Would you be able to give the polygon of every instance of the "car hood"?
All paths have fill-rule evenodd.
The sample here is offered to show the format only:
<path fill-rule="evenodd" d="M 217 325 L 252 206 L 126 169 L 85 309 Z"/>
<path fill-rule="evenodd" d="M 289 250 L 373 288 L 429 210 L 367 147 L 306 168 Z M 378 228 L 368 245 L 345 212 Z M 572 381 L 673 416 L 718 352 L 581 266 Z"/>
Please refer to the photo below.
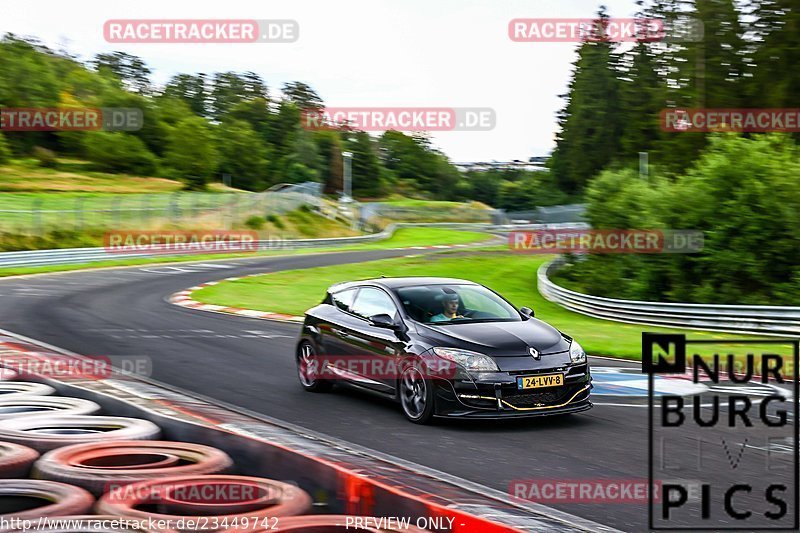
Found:
<path fill-rule="evenodd" d="M 437 345 L 477 351 L 495 357 L 507 357 L 527 355 L 529 347 L 536 348 L 542 355 L 569 350 L 569 343 L 556 328 L 540 320 L 533 318 L 517 322 L 492 322 L 451 324 L 440 326 L 424 324 L 419 332 Z"/>

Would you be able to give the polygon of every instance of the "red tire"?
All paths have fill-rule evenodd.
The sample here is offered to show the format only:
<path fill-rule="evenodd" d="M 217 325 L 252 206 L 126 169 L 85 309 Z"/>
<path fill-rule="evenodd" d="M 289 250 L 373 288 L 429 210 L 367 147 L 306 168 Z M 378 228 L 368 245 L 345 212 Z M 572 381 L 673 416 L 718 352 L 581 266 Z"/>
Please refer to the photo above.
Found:
<path fill-rule="evenodd" d="M 0 380 L 5 381 L 11 381 L 19 379 L 20 377 L 19 373 L 15 370 L 11 368 L 4 367 L 0 367 Z"/>
<path fill-rule="evenodd" d="M 91 510 L 94 499 L 89 492 L 78 487 L 56 482 L 40 480 L 27 480 L 16 479 L 12 480 L 0 480 L 0 516 L 6 519 L 11 518 L 30 519 L 44 516 L 48 517 L 85 514 Z"/>
<path fill-rule="evenodd" d="M 194 475 L 220 474 L 229 472 L 233 466 L 233 461 L 226 453 L 215 448 L 196 444 L 164 441 L 114 441 L 106 442 L 79 444 L 56 449 L 46 453 L 34 464 L 32 477 L 64 482 L 84 488 L 98 496 L 110 488 L 158 478 Z"/>
<path fill-rule="evenodd" d="M 39 453 L 34 449 L 24 446 L 12 443 L 4 442 L 0 442 L 0 478 L 5 479 L 23 478 L 27 477 L 33 463 L 39 457 Z"/>
<path fill-rule="evenodd" d="M 277 518 L 256 528 L 238 529 L 230 529 L 225 533 L 260 533 L 270 531 L 300 533 L 351 533 L 355 531 L 362 533 L 391 533 L 395 532 L 412 533 L 431 533 L 410 524 L 406 526 L 395 523 L 384 528 L 379 518 L 371 517 L 337 515 L 314 515 L 312 516 L 298 516 L 282 518 Z"/>
<path fill-rule="evenodd" d="M 153 530 L 140 527 L 123 517 L 103 515 L 79 515 L 75 516 L 61 516 L 40 527 L 34 522 L 34 527 L 23 529 L 11 529 L 3 530 L 3 533 L 26 533 L 32 531 L 37 531 L 53 533 L 177 533 L 173 530 L 163 529 Z"/>
<path fill-rule="evenodd" d="M 134 440 L 148 440 L 157 439 L 160 435 L 160 429 L 154 424 L 146 420 L 132 418 L 83 415 L 66 415 L 60 416 L 41 415 L 32 417 L 18 418 L 0 421 L 0 440 L 8 441 L 28 446 L 42 452 L 69 445 L 103 441 Z"/>
<path fill-rule="evenodd" d="M 208 476 L 186 476 L 161 479 L 131 484 L 102 496 L 95 508 L 96 513 L 111 514 L 139 519 L 166 520 L 172 522 L 193 520 L 196 525 L 199 520 L 216 531 L 224 529 L 235 520 L 247 519 L 252 521 L 258 518 L 292 516 L 307 512 L 311 507 L 311 498 L 307 493 L 291 484 L 261 478 L 241 476 L 212 475 Z M 261 506 L 254 506 L 254 501 L 263 497 Z M 156 511 L 150 512 L 140 509 L 141 505 Z M 226 491 L 220 491 L 219 487 L 224 487 Z"/>

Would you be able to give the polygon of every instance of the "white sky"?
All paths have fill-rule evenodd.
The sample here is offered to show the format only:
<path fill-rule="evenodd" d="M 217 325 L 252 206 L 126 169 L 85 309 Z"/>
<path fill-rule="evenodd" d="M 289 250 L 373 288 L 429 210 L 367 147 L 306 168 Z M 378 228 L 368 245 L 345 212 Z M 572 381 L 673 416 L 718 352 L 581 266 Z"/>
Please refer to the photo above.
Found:
<path fill-rule="evenodd" d="M 229 0 L 222 2 L 177 0 L 2 0 L 0 7 L 0 32 L 35 36 L 53 47 L 63 47 L 85 60 L 97 53 L 118 50 L 142 57 L 154 72 L 155 82 L 162 83 L 177 72 L 255 71 L 274 89 L 293 80 L 308 82 L 329 106 L 440 107 L 492 107 L 498 112 L 496 129 L 486 132 L 437 132 L 432 135 L 434 144 L 455 161 L 479 161 L 525 159 L 533 155 L 545 155 L 553 148 L 557 113 L 563 102 L 558 96 L 566 91 L 577 45 L 573 43 L 514 43 L 507 36 L 508 21 L 515 18 L 582 18 L 594 16 L 600 2 L 608 6 L 611 17 L 629 17 L 635 13 L 634 0 Z M 299 22 L 300 40 L 287 44 L 109 44 L 103 40 L 103 23 L 109 19 L 161 19 L 292 19 Z"/>

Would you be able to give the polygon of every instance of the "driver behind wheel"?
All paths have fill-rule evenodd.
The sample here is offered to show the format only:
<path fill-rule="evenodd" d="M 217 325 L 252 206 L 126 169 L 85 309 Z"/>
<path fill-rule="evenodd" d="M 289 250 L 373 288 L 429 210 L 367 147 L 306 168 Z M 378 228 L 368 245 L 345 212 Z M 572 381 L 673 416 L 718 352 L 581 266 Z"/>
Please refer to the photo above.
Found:
<path fill-rule="evenodd" d="M 442 313 L 435 315 L 430 318 L 430 322 L 443 322 L 452 320 L 458 318 L 464 318 L 463 315 L 458 314 L 459 298 L 456 293 L 446 293 L 438 296 L 437 298 L 441 303 L 443 307 Z"/>

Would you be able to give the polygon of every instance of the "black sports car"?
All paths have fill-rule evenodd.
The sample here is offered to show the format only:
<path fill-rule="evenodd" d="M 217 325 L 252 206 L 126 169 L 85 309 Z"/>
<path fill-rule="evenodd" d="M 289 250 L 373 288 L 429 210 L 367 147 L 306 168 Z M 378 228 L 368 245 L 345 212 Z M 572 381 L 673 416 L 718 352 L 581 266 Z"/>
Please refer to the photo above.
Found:
<path fill-rule="evenodd" d="M 533 317 L 533 311 L 525 307 L 518 309 L 493 291 L 481 285 L 461 279 L 422 277 L 374 279 L 336 284 L 329 288 L 322 303 L 307 311 L 296 353 L 298 373 L 302 386 L 309 391 L 320 392 L 330 390 L 335 383 L 345 383 L 386 395 L 399 401 L 407 418 L 416 423 L 427 423 L 434 417 L 491 418 L 567 414 L 592 408 L 590 400 L 591 377 L 586 355 L 579 343 L 548 324 Z"/>

